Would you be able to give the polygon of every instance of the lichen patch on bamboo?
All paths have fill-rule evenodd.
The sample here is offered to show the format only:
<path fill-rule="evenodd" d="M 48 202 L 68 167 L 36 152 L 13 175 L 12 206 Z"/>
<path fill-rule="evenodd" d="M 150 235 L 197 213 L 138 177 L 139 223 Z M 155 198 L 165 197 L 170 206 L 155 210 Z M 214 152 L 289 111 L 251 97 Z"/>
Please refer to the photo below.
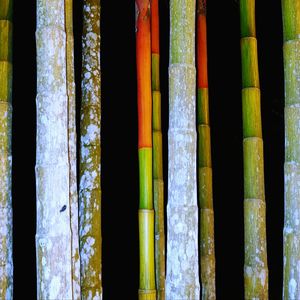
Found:
<path fill-rule="evenodd" d="M 80 243 L 81 265 L 82 287 L 82 294 L 84 299 L 102 299 L 101 258 L 101 160 L 100 156 L 101 120 L 101 104 L 100 51 L 100 3 L 96 0 L 85 0 L 83 3 L 83 26 L 82 49 L 82 79 L 81 83 L 82 93 L 80 119 L 80 174 L 79 195 Z"/>
<path fill-rule="evenodd" d="M 63 206 L 69 207 L 70 196 L 69 191 L 69 173 L 70 167 L 68 154 L 68 104 L 67 83 L 66 44 L 64 1 L 59 0 L 51 1 L 37 0 L 37 28 L 36 32 L 37 54 L 37 140 L 36 175 L 37 211 L 37 232 L 36 236 L 37 260 L 37 288 L 38 298 L 47 299 L 53 297 L 67 299 L 72 298 L 72 236 L 70 228 L 70 209 L 60 212 Z"/>

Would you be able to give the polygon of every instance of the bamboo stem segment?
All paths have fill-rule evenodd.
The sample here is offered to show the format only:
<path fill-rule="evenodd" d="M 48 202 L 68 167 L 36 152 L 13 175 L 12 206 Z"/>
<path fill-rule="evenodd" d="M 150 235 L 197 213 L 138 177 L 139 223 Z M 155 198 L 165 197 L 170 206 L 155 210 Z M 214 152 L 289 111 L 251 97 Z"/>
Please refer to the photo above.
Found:
<path fill-rule="evenodd" d="M 102 259 L 101 214 L 101 143 L 100 139 L 101 135 L 101 84 L 100 53 L 100 0 L 83 0 L 83 26 L 82 49 L 82 92 L 80 130 L 80 177 L 79 192 L 80 248 L 81 270 L 81 286 L 83 299 L 102 299 Z"/>
<path fill-rule="evenodd" d="M 12 78 L 13 74 L 12 61 L 12 0 L 4 0 L 0 2 L 0 262 L 1 260 L 0 271 L 1 275 L 0 280 L 0 299 L 13 299 L 13 245 L 12 240 L 13 236 L 12 211 L 11 183 L 12 161 L 11 147 L 12 105 Z"/>
<path fill-rule="evenodd" d="M 242 78 L 243 132 L 244 172 L 244 223 L 245 241 L 244 274 L 245 299 L 268 299 L 268 271 L 267 260 L 265 206 L 264 175 L 263 150 L 263 145 L 261 123 L 260 101 L 259 78 L 257 51 L 257 44 L 255 26 L 255 0 L 240 0 L 241 37 Z"/>
<path fill-rule="evenodd" d="M 300 188 L 299 184 L 300 178 L 300 147 L 299 136 L 300 130 L 299 126 L 300 122 L 300 97 L 299 99 L 300 88 L 300 1 L 296 0 L 282 0 L 283 30 L 283 37 L 284 41 L 283 46 L 284 66 L 285 88 L 285 164 L 284 168 L 285 186 L 284 230 L 283 228 L 284 248 L 284 264 L 283 299 L 296 299 L 300 298 L 300 275 L 299 271 L 300 231 L 299 223 L 300 209 Z"/>
<path fill-rule="evenodd" d="M 169 76 L 169 104 L 168 159 L 169 163 L 168 170 L 167 241 L 167 264 L 166 287 L 166 299 L 200 299 L 200 292 L 198 262 L 198 218 L 197 195 L 196 164 L 196 125 L 195 105 L 196 99 L 195 95 L 196 81 L 195 58 L 195 12 L 196 4 L 194 0 L 170 0 L 170 53 Z"/>
<path fill-rule="evenodd" d="M 69 145 L 68 139 L 69 125 L 67 83 L 65 1 L 59 0 L 48 1 L 44 0 L 37 0 L 37 24 L 36 35 L 37 57 L 37 134 L 36 171 L 37 217 L 36 249 L 37 261 L 37 299 L 73 299 L 73 275 L 72 240 L 70 202 L 70 182 Z"/>
<path fill-rule="evenodd" d="M 207 43 L 206 20 L 206 0 L 198 0 L 197 5 L 197 81 L 197 118 L 198 140 L 198 191 L 200 210 L 200 240 L 201 270 L 202 299 L 209 300 L 216 299 L 215 282 L 215 260 L 214 237 L 214 223 L 213 200 L 211 150 L 210 128 L 209 117 L 209 108 L 207 60 Z"/>
<path fill-rule="evenodd" d="M 158 0 L 151 0 L 151 41 L 152 63 L 152 98 L 153 112 L 152 117 L 153 137 L 153 196 L 155 215 L 155 261 L 157 296 L 157 300 L 165 300 L 165 245 L 164 222 L 164 193 L 163 170 L 162 147 L 161 111 L 160 75 L 160 63 L 159 40 L 159 4 Z"/>
<path fill-rule="evenodd" d="M 77 181 L 77 162 L 76 139 L 77 141 L 76 132 L 76 102 L 75 95 L 74 60 L 74 48 L 73 25 L 73 0 L 65 0 L 66 44 L 66 57 L 67 63 L 66 67 L 67 71 L 67 85 L 68 107 L 68 130 L 69 166 L 70 164 L 69 173 L 69 178 L 70 188 L 69 186 L 70 202 L 69 209 L 70 209 L 72 244 L 72 293 L 73 299 L 81 299 L 80 276 L 80 265 L 79 246 L 78 223 L 78 204 Z"/>
<path fill-rule="evenodd" d="M 154 249 L 154 216 L 153 205 L 152 149 L 152 104 L 151 81 L 151 35 L 150 30 L 151 26 L 150 21 L 150 0 L 136 0 L 136 54 L 137 76 L 138 116 L 138 143 L 140 187 L 139 216 L 139 232 L 140 254 L 140 274 L 138 295 L 140 300 L 156 300 L 155 272 Z"/>

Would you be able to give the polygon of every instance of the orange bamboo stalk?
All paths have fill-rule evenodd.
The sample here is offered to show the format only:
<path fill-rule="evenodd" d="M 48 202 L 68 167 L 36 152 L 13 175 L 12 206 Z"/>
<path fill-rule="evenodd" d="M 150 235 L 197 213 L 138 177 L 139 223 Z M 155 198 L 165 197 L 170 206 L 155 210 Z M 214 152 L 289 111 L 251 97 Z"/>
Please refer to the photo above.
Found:
<path fill-rule="evenodd" d="M 152 103 L 151 80 L 151 47 L 150 24 L 150 0 L 136 0 L 136 56 L 137 72 L 138 106 L 138 142 L 140 181 L 139 227 L 140 255 L 140 273 L 139 296 L 139 300 L 156 300 L 155 279 L 154 254 L 154 219 L 152 181 Z"/>

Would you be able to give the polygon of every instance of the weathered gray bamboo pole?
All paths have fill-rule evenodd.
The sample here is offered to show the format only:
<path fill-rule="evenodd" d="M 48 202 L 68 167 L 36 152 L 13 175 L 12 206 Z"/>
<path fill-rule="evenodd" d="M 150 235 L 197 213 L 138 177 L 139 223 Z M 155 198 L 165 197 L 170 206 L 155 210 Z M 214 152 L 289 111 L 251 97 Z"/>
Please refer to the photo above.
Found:
<path fill-rule="evenodd" d="M 81 281 L 82 295 L 83 299 L 87 299 L 91 296 L 102 300 L 102 285 L 101 270 L 102 266 L 101 259 L 102 253 L 101 246 L 102 242 L 101 235 L 101 147 L 100 139 L 101 111 L 101 89 L 100 66 L 100 0 L 84 0 L 83 11 L 82 66 L 82 93 L 80 130 L 81 134 L 80 145 L 80 207 L 79 211 L 80 221 L 80 242 L 81 264 Z"/>
<path fill-rule="evenodd" d="M 12 74 L 13 70 L 12 65 L 12 0 L 0 0 L 0 299 L 12 299 L 13 295 L 13 273 L 12 246 L 12 209 L 11 186 L 11 169 L 12 165 L 11 144 L 11 131 L 12 109 Z"/>
<path fill-rule="evenodd" d="M 37 0 L 37 22 L 36 35 L 37 57 L 37 138 L 36 171 L 37 215 L 36 249 L 37 261 L 37 299 L 73 299 L 72 280 L 72 240 L 70 206 L 70 173 L 68 135 L 69 126 L 67 84 L 66 45 L 65 0 Z"/>
<path fill-rule="evenodd" d="M 169 77 L 169 130 L 168 134 L 169 154 L 168 187 L 167 226 L 168 230 L 167 239 L 167 265 L 166 288 L 166 299 L 170 300 L 179 299 L 200 299 L 200 293 L 198 263 L 198 217 L 196 171 L 196 129 L 195 100 L 196 84 L 195 55 L 195 0 L 170 0 L 170 54 Z"/>
<path fill-rule="evenodd" d="M 283 299 L 300 299 L 300 202 L 300 103 L 300 8 L 300 0 L 282 0 L 283 30 L 283 41 L 284 68 L 285 84 L 285 164 L 284 168 L 285 180 L 285 197 L 284 220 L 284 228 L 283 232 L 284 242 L 284 266 Z"/>

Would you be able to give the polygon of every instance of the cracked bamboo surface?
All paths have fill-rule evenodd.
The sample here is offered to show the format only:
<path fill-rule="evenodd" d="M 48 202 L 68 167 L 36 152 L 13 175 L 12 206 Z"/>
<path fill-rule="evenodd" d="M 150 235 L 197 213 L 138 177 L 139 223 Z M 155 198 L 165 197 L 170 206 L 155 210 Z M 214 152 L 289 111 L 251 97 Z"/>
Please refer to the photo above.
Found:
<path fill-rule="evenodd" d="M 169 148 L 168 157 L 169 161 L 168 178 L 167 232 L 167 264 L 166 287 L 166 299 L 188 299 L 192 300 L 200 298 L 200 292 L 198 262 L 198 216 L 196 170 L 196 120 L 195 107 L 196 99 L 195 95 L 196 85 L 195 54 L 195 0 L 170 0 L 170 53 L 169 76 L 169 121 L 168 142 Z"/>
<path fill-rule="evenodd" d="M 160 62 L 159 39 L 159 4 L 158 0 L 151 0 L 151 35 L 152 81 L 152 99 L 153 111 L 152 115 L 153 147 L 153 196 L 155 216 L 155 269 L 157 293 L 157 300 L 165 300 L 165 245 L 164 222 L 164 193 L 163 170 L 162 136 L 161 123 L 161 103 L 160 80 Z"/>
<path fill-rule="evenodd" d="M 299 224 L 300 212 L 300 141 L 299 137 L 300 131 L 300 38 L 300 0 L 282 0 L 283 32 L 283 46 L 284 66 L 285 88 L 285 157 L 284 174 L 285 186 L 284 227 L 283 231 L 284 245 L 284 263 L 283 294 L 283 299 L 300 299 L 300 271 L 299 267 L 300 263 L 300 228 Z"/>
<path fill-rule="evenodd" d="M 81 284 L 82 294 L 83 299 L 102 299 L 102 259 L 101 214 L 101 144 L 100 140 L 101 128 L 101 86 L 100 53 L 100 0 L 83 0 L 83 24 L 82 53 L 82 95 L 80 125 L 80 186 L 79 199 L 80 207 L 79 211 L 80 223 Z"/>
<path fill-rule="evenodd" d="M 12 78 L 13 74 L 12 59 L 12 32 L 13 28 L 12 19 L 12 0 L 0 0 L 0 299 L 13 299 L 13 245 L 12 240 L 13 236 L 12 219 L 12 205 L 11 188 L 12 184 L 11 179 L 12 162 L 11 145 L 12 107 Z"/>
<path fill-rule="evenodd" d="M 267 257 L 266 234 L 266 212 L 264 182 L 264 166 L 263 145 L 261 119 L 259 75 L 257 52 L 257 45 L 255 23 L 255 0 L 240 0 L 241 41 L 242 73 L 242 99 L 243 121 L 243 140 L 244 162 L 244 222 L 245 242 L 244 265 L 244 277 L 245 299 L 268 299 L 268 272 Z"/>
<path fill-rule="evenodd" d="M 150 21 L 150 0 L 135 0 L 136 14 L 136 55 L 137 77 L 138 118 L 138 143 L 139 165 L 139 177 L 140 195 L 138 219 L 139 219 L 139 234 L 140 256 L 140 267 L 139 290 L 138 294 L 140 300 L 156 300 L 155 270 L 154 251 L 154 223 L 152 171 L 152 104 L 151 81 L 151 35 L 150 30 L 151 26 Z"/>
<path fill-rule="evenodd" d="M 215 259 L 214 236 L 214 222 L 213 199 L 212 176 L 211 149 L 210 127 L 209 114 L 209 98 L 208 85 L 207 62 L 206 11 L 206 0 L 198 0 L 197 15 L 197 118 L 198 140 L 198 191 L 200 210 L 200 243 L 201 265 L 201 273 L 202 299 L 216 299 L 215 282 Z"/>

